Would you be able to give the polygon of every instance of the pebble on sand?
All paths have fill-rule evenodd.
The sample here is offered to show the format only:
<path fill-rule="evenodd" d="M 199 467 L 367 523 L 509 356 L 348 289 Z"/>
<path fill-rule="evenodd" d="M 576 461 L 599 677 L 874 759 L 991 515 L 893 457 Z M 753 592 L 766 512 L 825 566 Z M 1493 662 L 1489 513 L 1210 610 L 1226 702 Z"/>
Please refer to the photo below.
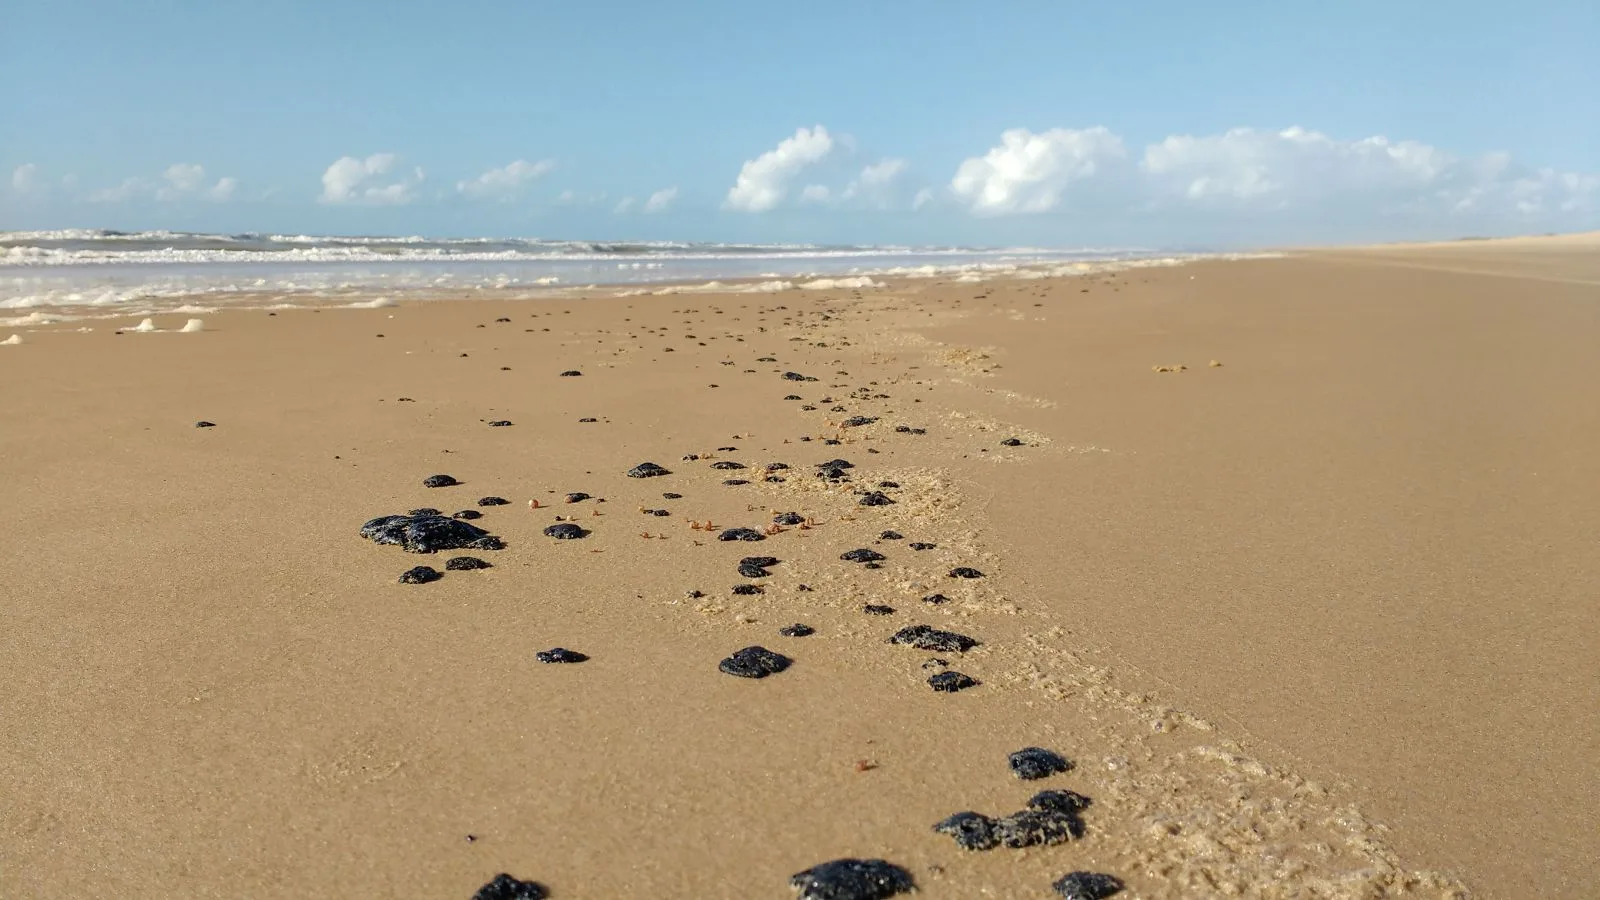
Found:
<path fill-rule="evenodd" d="M 793 875 L 790 880 L 790 887 L 796 891 L 798 900 L 882 900 L 917 889 L 912 876 L 906 869 L 881 859 L 861 859 L 845 858 L 823 863 Z"/>

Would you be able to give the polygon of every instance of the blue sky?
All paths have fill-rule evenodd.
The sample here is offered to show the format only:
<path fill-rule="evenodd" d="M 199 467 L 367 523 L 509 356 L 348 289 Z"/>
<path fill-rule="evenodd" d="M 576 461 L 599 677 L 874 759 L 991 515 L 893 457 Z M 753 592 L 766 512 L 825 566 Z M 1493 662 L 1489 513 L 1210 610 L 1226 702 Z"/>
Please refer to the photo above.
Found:
<path fill-rule="evenodd" d="M 1106 3 L 1032 2 L 621 2 L 590 4 L 523 2 L 98 2 L 7 0 L 0 28 L 0 229 L 89 227 L 610 238 L 1080 245 L 1155 244 L 1196 246 L 1600 228 L 1600 4 L 1579 2 Z"/>

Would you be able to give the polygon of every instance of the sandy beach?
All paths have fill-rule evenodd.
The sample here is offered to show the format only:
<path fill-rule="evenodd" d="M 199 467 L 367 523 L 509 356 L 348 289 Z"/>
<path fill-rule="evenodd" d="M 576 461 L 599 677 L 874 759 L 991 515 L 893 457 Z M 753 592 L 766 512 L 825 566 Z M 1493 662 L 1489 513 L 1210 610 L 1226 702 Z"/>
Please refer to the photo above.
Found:
<path fill-rule="evenodd" d="M 1082 277 L 889 280 L 884 287 L 626 296 L 613 289 L 521 302 L 480 295 L 367 309 L 230 310 L 206 315 L 202 333 L 175 333 L 189 315 L 157 316 L 160 333 L 118 333 L 136 319 L 30 327 L 0 353 L 0 506 L 8 511 L 0 608 L 0 897 L 469 897 L 499 872 L 541 883 L 554 899 L 791 897 L 791 875 L 837 858 L 883 859 L 902 868 L 929 900 L 1043 897 L 1069 871 L 1108 873 L 1126 884 L 1119 897 L 1587 898 L 1600 874 L 1600 615 L 1600 402 L 1600 240 L 1590 237 L 1300 252 L 1272 258 L 1128 266 Z M 1081 835 L 1047 845 L 967 851 L 932 826 L 961 810 L 1005 817 L 1045 789 L 1085 795 Z M 418 554 L 363 538 L 364 522 L 421 508 L 470 512 L 505 548 Z M 758 680 L 727 675 L 718 662 L 751 645 L 784 655 L 788 668 Z M 1007 755 L 1030 746 L 1060 753 L 1072 768 L 1034 781 L 1014 776 Z M 917 624 L 977 640 L 965 652 L 889 642 Z M 561 646 L 588 656 L 579 664 L 541 664 L 534 654 Z M 398 582 L 415 565 L 444 574 L 431 584 Z M 545 535 L 565 519 L 587 533 L 572 541 Z M 749 556 L 776 557 L 761 576 L 738 571 Z M 840 558 L 862 548 L 885 557 L 869 565 Z M 462 554 L 492 567 L 446 570 Z M 628 477 L 644 461 L 671 474 Z M 718 540 L 740 526 L 763 540 Z"/>

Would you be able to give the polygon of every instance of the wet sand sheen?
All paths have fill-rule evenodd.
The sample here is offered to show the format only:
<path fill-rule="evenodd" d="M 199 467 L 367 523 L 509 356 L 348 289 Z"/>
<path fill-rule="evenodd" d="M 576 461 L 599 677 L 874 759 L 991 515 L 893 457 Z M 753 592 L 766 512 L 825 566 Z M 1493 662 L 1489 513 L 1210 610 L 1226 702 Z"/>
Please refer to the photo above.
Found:
<path fill-rule="evenodd" d="M 1344 557 L 1387 572 L 1395 597 L 1415 593 L 1415 517 L 1385 518 L 1393 484 L 1336 454 L 1328 433 L 1367 434 L 1372 387 L 1309 365 L 1317 353 L 1350 361 L 1323 314 L 1343 283 L 1366 299 L 1347 327 L 1397 314 L 1382 297 L 1435 298 L 1419 318 L 1449 322 L 1461 275 L 1382 272 L 1354 261 L 1274 260 L 1133 271 L 1119 276 L 753 296 L 687 296 L 217 315 L 202 335 L 35 334 L 0 359 L 7 383 L 31 387 L 0 396 L 0 448 L 15 474 L 0 497 L 31 529 L 5 537 L 9 626 L 0 638 L 6 721 L 27 723 L 0 739 L 0 844 L 24 895 L 64 896 L 93 881 L 131 896 L 468 896 L 498 871 L 540 881 L 557 897 L 789 895 L 788 876 L 836 857 L 883 858 L 905 867 L 928 897 L 1041 896 L 1067 871 L 1108 871 L 1127 881 L 1126 896 L 1451 895 L 1450 868 L 1491 897 L 1526 883 L 1569 897 L 1588 873 L 1574 852 L 1591 825 L 1579 759 L 1594 723 L 1517 721 L 1481 689 L 1522 657 L 1480 652 L 1505 636 L 1493 622 L 1456 622 L 1440 646 L 1461 685 L 1425 681 L 1444 664 L 1396 649 L 1438 633 L 1440 614 L 1330 623 L 1251 601 L 1286 585 L 1307 610 L 1357 596 L 1305 534 L 1262 515 L 1298 503 L 1295 527 L 1319 514 L 1372 524 L 1398 552 L 1346 546 Z M 470 522 L 506 540 L 482 571 L 447 571 L 433 584 L 397 584 L 403 570 L 446 560 L 370 544 L 355 532 L 369 518 L 430 506 L 449 515 L 491 495 L 513 500 Z M 1043 787 L 1088 795 L 1083 838 L 1061 846 L 965 852 L 932 826 L 962 809 L 1008 814 Z M 1472 709 L 1532 734 L 1551 794 L 1494 766 L 1505 746 L 1461 739 Z M 1464 804 L 1507 801 L 1520 790 L 1543 815 L 1485 844 L 1465 827 Z M 1568 676 L 1549 690 L 1593 691 L 1581 616 L 1541 636 Z M 1433 371 L 1498 320 L 1411 331 L 1410 351 Z M 1006 757 L 1031 745 L 1063 752 L 1075 766 L 1038 783 L 1013 778 Z M 1553 544 L 1566 579 L 1548 610 L 1575 617 L 1587 572 L 1576 544 Z M 1385 411 L 1383 436 L 1456 394 L 1440 377 Z M 768 678 L 730 678 L 718 662 L 756 644 L 794 661 Z M 1529 331 L 1502 354 L 1527 360 L 1543 339 L 1591 328 L 1573 297 L 1549 333 Z M 1359 493 L 1300 491 L 1312 461 L 1370 480 Z M 928 650 L 889 638 L 920 623 L 980 644 Z M 788 510 L 812 520 L 752 543 L 715 540 L 724 527 L 763 529 Z M 976 687 L 936 693 L 928 678 L 946 670 L 973 676 Z M 579 665 L 540 665 L 534 654 L 562 646 L 589 656 Z M 1421 690 L 1448 715 L 1421 721 L 1403 699 Z M 1541 509 L 1502 504 L 1518 526 L 1549 529 Z M 591 532 L 577 541 L 545 536 L 560 515 Z M 1400 443 L 1394 454 L 1473 446 L 1448 433 L 1440 444 Z M 815 477 L 815 463 L 849 459 L 849 481 Z M 1269 300 L 1316 283 L 1280 322 Z M 662 463 L 671 476 L 626 478 L 643 459 Z M 739 571 L 750 555 L 778 558 L 763 577 Z M 1354 802 L 1400 828 L 1389 834 L 1349 808 Z M 422 488 L 438 472 L 463 484 Z M 859 548 L 885 560 L 842 561 Z"/>

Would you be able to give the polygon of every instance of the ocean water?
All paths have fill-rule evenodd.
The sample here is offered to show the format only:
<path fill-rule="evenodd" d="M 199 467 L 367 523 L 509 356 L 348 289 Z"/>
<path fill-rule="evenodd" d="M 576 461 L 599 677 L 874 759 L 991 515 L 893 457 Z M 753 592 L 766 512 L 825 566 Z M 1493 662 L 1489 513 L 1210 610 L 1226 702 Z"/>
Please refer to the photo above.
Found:
<path fill-rule="evenodd" d="M 201 308 L 349 301 L 446 294 L 471 289 L 490 289 L 529 294 L 601 286 L 649 293 L 651 285 L 715 283 L 712 288 L 765 291 L 791 286 L 867 286 L 874 276 L 979 277 L 1087 263 L 1154 259 L 1161 254 L 1143 249 L 1080 249 L 781 245 L 655 242 L 595 242 L 508 238 L 353 237 L 269 234 L 212 234 L 157 231 L 64 230 L 0 232 L 0 311 L 58 311 L 57 320 Z"/>

